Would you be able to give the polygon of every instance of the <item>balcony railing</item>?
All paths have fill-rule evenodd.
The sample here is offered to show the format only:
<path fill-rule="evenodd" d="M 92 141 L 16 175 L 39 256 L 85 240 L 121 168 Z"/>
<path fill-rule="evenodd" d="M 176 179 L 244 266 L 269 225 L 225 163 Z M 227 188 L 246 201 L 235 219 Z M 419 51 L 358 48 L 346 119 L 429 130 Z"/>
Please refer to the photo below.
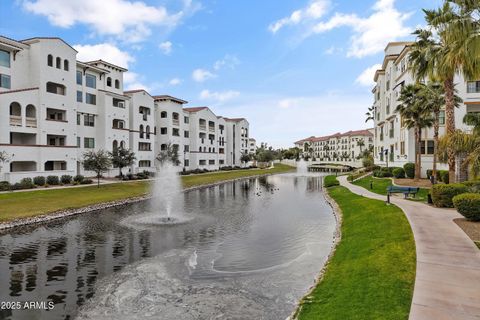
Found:
<path fill-rule="evenodd" d="M 215 131 L 215 127 L 209 127 L 209 132 L 210 132 L 214 133 Z"/>
<path fill-rule="evenodd" d="M 204 131 L 206 131 L 206 125 L 199 125 L 199 130 Z"/>
<path fill-rule="evenodd" d="M 10 115 L 10 125 L 13 126 L 22 126 L 22 117 L 20 116 Z"/>
<path fill-rule="evenodd" d="M 173 125 L 178 126 L 180 125 L 180 123 L 178 119 L 173 119 L 172 121 Z"/>
<path fill-rule="evenodd" d="M 26 117 L 26 127 L 30 127 L 35 128 L 37 127 L 37 120 L 36 118 Z"/>

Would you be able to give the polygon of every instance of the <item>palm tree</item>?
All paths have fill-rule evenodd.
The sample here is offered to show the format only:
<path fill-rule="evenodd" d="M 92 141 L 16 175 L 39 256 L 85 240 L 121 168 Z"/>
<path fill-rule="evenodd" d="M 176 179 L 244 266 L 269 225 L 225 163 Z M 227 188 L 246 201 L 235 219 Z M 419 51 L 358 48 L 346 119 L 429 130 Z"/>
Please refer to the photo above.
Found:
<path fill-rule="evenodd" d="M 427 25 L 427 29 L 419 29 L 414 33 L 417 37 L 417 41 L 412 47 L 410 57 L 409 66 L 418 80 L 429 79 L 442 82 L 445 91 L 446 135 L 455 133 L 455 91 L 454 78 L 455 74 L 460 73 L 467 79 L 474 79 L 480 76 L 480 25 L 478 14 L 480 7 L 480 2 L 473 0 L 446 0 L 441 8 L 434 10 L 424 10 Z M 455 155 L 454 150 L 449 150 L 448 155 L 449 175 L 450 181 L 455 181 Z"/>
<path fill-rule="evenodd" d="M 431 127 L 433 120 L 431 116 L 430 110 L 426 107 L 425 98 L 421 93 L 423 87 L 419 84 L 411 84 L 403 87 L 398 100 L 400 104 L 397 106 L 396 111 L 400 114 L 402 121 L 402 126 L 408 129 L 414 129 L 415 139 L 415 180 L 419 180 L 421 176 L 421 152 L 420 143 L 421 145 L 422 128 Z"/>
<path fill-rule="evenodd" d="M 448 152 L 453 152 L 457 156 L 463 159 L 460 164 L 462 169 L 466 169 L 470 168 L 474 177 L 478 176 L 480 169 L 480 135 L 467 133 L 457 129 L 453 134 L 444 136 L 439 140 L 439 159 L 445 161 L 448 159 Z"/>
<path fill-rule="evenodd" d="M 359 139 L 357 142 L 357 146 L 361 147 L 360 148 L 360 153 L 364 152 L 363 151 L 363 148 L 365 145 L 364 139 Z"/>
<path fill-rule="evenodd" d="M 371 120 L 374 121 L 375 113 L 375 108 L 376 107 L 372 106 L 368 108 L 368 112 L 365 113 L 366 119 L 365 121 L 366 123 Z"/>

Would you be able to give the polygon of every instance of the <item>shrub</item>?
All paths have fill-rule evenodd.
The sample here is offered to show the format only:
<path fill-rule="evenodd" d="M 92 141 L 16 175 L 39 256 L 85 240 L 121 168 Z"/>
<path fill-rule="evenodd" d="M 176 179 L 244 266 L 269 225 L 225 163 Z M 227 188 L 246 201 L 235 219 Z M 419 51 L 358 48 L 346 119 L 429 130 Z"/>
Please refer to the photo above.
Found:
<path fill-rule="evenodd" d="M 441 171 L 440 172 L 440 180 L 446 184 L 449 184 L 449 172 L 447 170 L 443 170 Z"/>
<path fill-rule="evenodd" d="M 76 175 L 73 179 L 74 182 L 79 183 L 80 183 L 85 179 L 83 175 Z"/>
<path fill-rule="evenodd" d="M 461 183 L 466 186 L 468 188 L 468 192 L 473 193 L 480 193 L 480 181 L 466 181 Z"/>
<path fill-rule="evenodd" d="M 365 157 L 363 158 L 362 159 L 362 163 L 363 167 L 367 168 L 375 166 L 374 165 L 374 159 L 371 157 Z"/>
<path fill-rule="evenodd" d="M 64 184 L 70 184 L 72 181 L 72 176 L 70 175 L 62 175 L 60 179 L 63 185 Z"/>
<path fill-rule="evenodd" d="M 21 184 L 20 183 L 16 183 L 12 185 L 11 184 L 10 190 L 15 191 L 15 190 L 19 190 L 23 189 Z"/>
<path fill-rule="evenodd" d="M 21 189 L 31 189 L 35 187 L 35 186 L 32 179 L 30 178 L 24 178 L 20 181 L 19 185 L 20 184 Z"/>
<path fill-rule="evenodd" d="M 335 176 L 331 175 L 324 177 L 324 187 L 329 188 L 327 187 L 338 186 L 339 184 L 339 182 Z"/>
<path fill-rule="evenodd" d="M 84 185 L 88 184 L 92 184 L 93 182 L 93 180 L 91 179 L 83 179 L 80 184 Z"/>
<path fill-rule="evenodd" d="M 480 194 L 476 193 L 466 193 L 455 196 L 453 199 L 453 203 L 458 212 L 462 215 L 469 220 L 476 221 L 480 221 Z"/>
<path fill-rule="evenodd" d="M 404 168 L 404 170 L 406 177 L 411 179 L 414 178 L 415 174 L 415 164 L 413 163 L 406 163 L 403 168 Z"/>
<path fill-rule="evenodd" d="M 35 185 L 40 186 L 44 186 L 46 182 L 46 180 L 44 176 L 37 176 L 35 177 L 34 177 L 33 181 Z"/>
<path fill-rule="evenodd" d="M 148 178 L 148 174 L 147 176 L 144 172 L 140 172 L 136 174 L 136 178 L 139 179 L 146 179 Z"/>
<path fill-rule="evenodd" d="M 468 190 L 466 186 L 462 184 L 452 184 L 448 185 L 442 184 L 437 184 L 432 187 L 431 192 L 434 205 L 438 207 L 442 207 L 453 208 L 452 198 L 460 194 L 468 192 Z"/>
<path fill-rule="evenodd" d="M 58 176 L 54 176 L 50 175 L 52 176 L 48 176 L 46 180 L 48 185 L 59 185 L 60 182 Z"/>
<path fill-rule="evenodd" d="M 0 181 L 0 191 L 7 191 L 11 189 L 11 184 L 7 181 Z"/>
<path fill-rule="evenodd" d="M 395 168 L 392 172 L 393 176 L 398 179 L 401 178 L 405 178 L 405 172 L 403 168 Z"/>
<path fill-rule="evenodd" d="M 373 176 L 378 178 L 391 177 L 393 176 L 392 172 L 393 168 L 389 168 L 384 167 L 377 169 L 373 171 Z"/>

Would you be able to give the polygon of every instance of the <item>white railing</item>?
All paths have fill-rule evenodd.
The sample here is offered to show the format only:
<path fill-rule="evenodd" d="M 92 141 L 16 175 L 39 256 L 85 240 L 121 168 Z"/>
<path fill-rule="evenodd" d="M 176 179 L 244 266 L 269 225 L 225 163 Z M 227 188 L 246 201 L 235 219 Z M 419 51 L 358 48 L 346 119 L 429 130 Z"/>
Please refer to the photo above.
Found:
<path fill-rule="evenodd" d="M 172 121 L 173 125 L 178 126 L 180 125 L 180 123 L 178 119 L 173 119 Z"/>
<path fill-rule="evenodd" d="M 26 126 L 29 127 L 36 128 L 37 126 L 37 120 L 36 118 L 26 117 Z"/>
<path fill-rule="evenodd" d="M 10 125 L 15 126 L 22 126 L 22 117 L 20 116 L 10 115 Z"/>
<path fill-rule="evenodd" d="M 215 132 L 215 128 L 213 127 L 209 127 L 209 132 L 215 133 L 213 132 Z"/>
<path fill-rule="evenodd" d="M 205 131 L 206 131 L 206 125 L 200 125 L 199 128 L 200 130 Z"/>

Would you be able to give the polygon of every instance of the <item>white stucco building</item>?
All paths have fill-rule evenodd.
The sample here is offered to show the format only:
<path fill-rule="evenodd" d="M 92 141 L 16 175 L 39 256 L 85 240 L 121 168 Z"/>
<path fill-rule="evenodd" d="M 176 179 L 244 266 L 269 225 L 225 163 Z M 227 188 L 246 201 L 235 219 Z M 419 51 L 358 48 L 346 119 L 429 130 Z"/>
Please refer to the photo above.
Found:
<path fill-rule="evenodd" d="M 398 97 L 403 86 L 414 83 L 412 75 L 408 70 L 409 46 L 412 42 L 393 42 L 388 44 L 385 50 L 385 55 L 381 69 L 376 71 L 374 80 L 376 84 L 372 91 L 374 98 L 374 140 L 375 144 L 374 153 L 375 163 L 383 166 L 387 165 L 392 166 L 403 166 L 406 162 L 415 162 L 415 145 L 414 130 L 402 127 L 400 116 L 395 111 L 398 105 Z M 471 81 L 467 82 L 458 75 L 455 79 L 455 85 L 458 95 L 463 99 L 463 103 L 455 111 L 455 123 L 457 128 L 469 131 L 470 127 L 463 124 L 463 117 L 468 112 L 480 112 L 480 81 Z M 422 130 L 422 142 L 421 146 L 422 158 L 422 166 L 421 170 L 422 176 L 426 177 L 426 170 L 432 168 L 434 146 L 433 137 L 433 128 Z M 445 133 L 445 112 L 442 111 L 440 117 L 440 136 Z M 439 164 L 438 169 L 444 170 L 448 169 L 447 164 Z"/>
<path fill-rule="evenodd" d="M 373 147 L 373 129 L 367 129 L 363 130 L 350 131 L 343 133 L 337 133 L 327 136 L 323 136 L 317 137 L 313 136 L 295 142 L 295 146 L 299 148 L 304 155 L 309 155 L 319 162 L 338 163 L 346 163 L 357 164 L 361 163 L 360 157 L 363 151 Z"/>
<path fill-rule="evenodd" d="M 1 164 L 0 179 L 14 183 L 25 177 L 56 175 L 93 174 L 84 171 L 81 162 L 84 151 L 102 149 L 111 151 L 119 147 L 128 148 L 135 152 L 137 160 L 133 166 L 123 170 L 134 173 L 155 170 L 156 156 L 170 144 L 178 148 L 181 170 L 203 169 L 216 170 L 224 166 L 240 165 L 240 155 L 248 149 L 249 125 L 245 119 L 229 119 L 215 115 L 208 107 L 186 108 L 187 101 L 167 95 L 153 96 L 144 90 L 123 91 L 123 76 L 127 69 L 102 60 L 86 62 L 76 61 L 77 51 L 60 38 L 35 38 L 19 41 L 0 36 L 0 119 L 0 151 L 6 151 L 9 162 Z M 118 169 L 113 169 L 107 174 L 113 176 L 118 174 Z"/>

